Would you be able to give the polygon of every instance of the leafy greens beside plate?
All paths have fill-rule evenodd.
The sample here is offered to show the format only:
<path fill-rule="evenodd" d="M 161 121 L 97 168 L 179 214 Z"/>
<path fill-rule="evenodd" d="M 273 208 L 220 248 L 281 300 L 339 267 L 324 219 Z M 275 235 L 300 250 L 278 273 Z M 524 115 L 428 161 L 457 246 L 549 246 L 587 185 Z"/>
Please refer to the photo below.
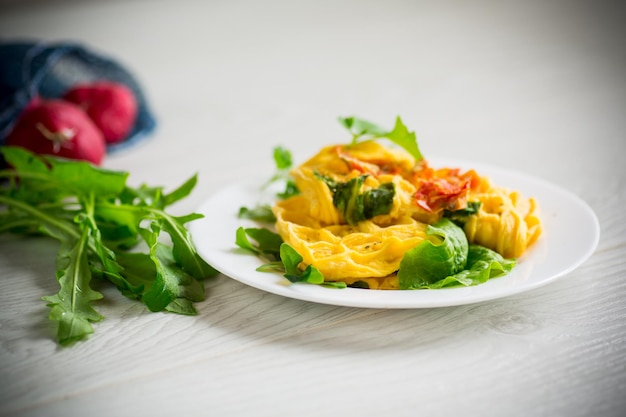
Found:
<path fill-rule="evenodd" d="M 43 297 L 50 309 L 49 318 L 58 323 L 57 340 L 60 345 L 66 345 L 84 339 L 94 331 L 92 323 L 103 319 L 93 304 L 104 296 L 92 288 L 91 282 L 94 277 L 110 282 L 126 297 L 143 302 L 150 311 L 165 311 L 188 315 L 196 314 L 194 303 L 204 299 L 204 286 L 201 280 L 216 275 L 216 271 L 199 256 L 186 228 L 187 223 L 198 219 L 201 215 L 173 216 L 165 209 L 189 194 L 196 184 L 196 175 L 170 193 L 165 193 L 163 188 L 144 185 L 136 188 L 127 185 L 128 173 L 102 169 L 86 162 L 36 155 L 19 147 L 2 147 L 0 152 L 11 167 L 0 171 L 0 177 L 6 181 L 0 192 L 0 203 L 4 208 L 0 213 L 0 232 L 52 237 L 60 243 L 56 261 L 56 275 L 59 285 L 59 293 Z M 169 235 L 172 244 L 163 243 L 160 237 L 165 234 Z M 145 251 L 137 250 L 144 245 Z"/>

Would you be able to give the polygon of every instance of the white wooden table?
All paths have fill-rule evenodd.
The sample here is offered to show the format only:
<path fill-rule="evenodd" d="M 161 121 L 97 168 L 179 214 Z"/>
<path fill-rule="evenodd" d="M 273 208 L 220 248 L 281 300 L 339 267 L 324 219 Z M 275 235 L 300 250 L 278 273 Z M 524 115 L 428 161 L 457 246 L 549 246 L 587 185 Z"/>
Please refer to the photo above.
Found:
<path fill-rule="evenodd" d="M 272 173 L 271 148 L 281 143 L 301 161 L 324 145 L 346 139 L 335 117 L 351 113 L 387 124 L 398 114 L 417 132 L 422 150 L 427 156 L 445 156 L 501 166 L 535 175 L 579 195 L 594 209 L 601 223 L 601 240 L 593 257 L 561 280 L 523 294 L 477 304 L 431 309 L 383 310 L 340 307 L 293 300 L 253 289 L 223 275 L 207 283 L 208 298 L 194 317 L 150 312 L 106 286 L 99 311 L 106 317 L 87 341 L 68 348 L 58 348 L 42 297 L 57 292 L 54 272 L 55 241 L 1 237 L 0 245 L 0 416 L 319 416 L 624 416 L 626 408 L 626 169 L 626 63 L 624 7 L 601 2 L 533 1 L 529 2 L 313 1 L 142 1 L 24 2 L 3 0 L 0 4 L 0 35 L 4 40 L 26 36 L 50 40 L 76 40 L 119 59 L 140 79 L 157 114 L 159 129 L 141 145 L 107 157 L 104 166 L 131 172 L 130 182 L 174 187 L 197 171 L 200 182 L 193 194 L 173 208 L 183 214 L 192 211 L 214 192 L 231 181 Z"/>

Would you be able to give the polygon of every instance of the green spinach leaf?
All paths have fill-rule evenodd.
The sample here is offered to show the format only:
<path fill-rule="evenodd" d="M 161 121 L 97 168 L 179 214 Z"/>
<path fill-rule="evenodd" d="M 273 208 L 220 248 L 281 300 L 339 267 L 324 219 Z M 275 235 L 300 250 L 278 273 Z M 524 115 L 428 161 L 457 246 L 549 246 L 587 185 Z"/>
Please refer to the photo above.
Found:
<path fill-rule="evenodd" d="M 333 196 L 333 203 L 342 215 L 348 224 L 353 225 L 357 224 L 361 221 L 370 219 L 378 215 L 387 214 L 392 210 L 395 193 L 395 187 L 393 183 L 387 183 L 381 184 L 378 188 L 366 190 L 361 192 L 362 187 L 367 175 L 363 175 L 353 178 L 346 182 L 339 182 L 327 176 L 316 173 L 316 176 L 328 186 Z"/>
<path fill-rule="evenodd" d="M 467 203 L 467 207 L 463 209 L 455 210 L 444 210 L 443 217 L 448 218 L 460 227 L 464 227 L 464 226 L 468 219 L 468 217 L 474 215 L 478 213 L 481 205 L 480 201 L 473 201 Z"/>
<path fill-rule="evenodd" d="M 462 271 L 466 267 L 469 247 L 467 239 L 462 229 L 455 225 L 451 220 L 443 218 L 427 228 L 427 238 L 412 249 L 406 252 L 400 264 L 398 273 L 399 285 L 401 289 L 414 289 L 423 288 L 435 282 Z"/>

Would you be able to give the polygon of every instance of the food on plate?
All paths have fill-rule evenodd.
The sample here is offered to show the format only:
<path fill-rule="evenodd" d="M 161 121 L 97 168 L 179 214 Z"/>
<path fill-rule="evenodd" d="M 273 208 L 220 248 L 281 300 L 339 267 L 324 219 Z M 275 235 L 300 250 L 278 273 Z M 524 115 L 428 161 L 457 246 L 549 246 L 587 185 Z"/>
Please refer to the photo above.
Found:
<path fill-rule="evenodd" d="M 404 289 L 437 288 L 460 285 L 475 285 L 510 272 L 516 261 L 541 235 L 541 226 L 537 202 L 532 198 L 499 185 L 472 169 L 465 170 L 455 167 L 433 167 L 420 153 L 414 133 L 409 131 L 399 117 L 391 132 L 358 118 L 339 119 L 354 137 L 350 143 L 326 146 L 299 166 L 289 169 L 282 167 L 292 191 L 278 200 L 270 209 L 276 221 L 271 227 L 280 238 L 280 245 L 274 253 L 276 259 L 264 266 L 261 270 L 284 270 L 286 277 L 293 281 L 303 281 L 335 286 L 350 286 L 373 289 Z M 238 231 L 238 244 L 269 258 L 266 239 L 252 228 Z"/>

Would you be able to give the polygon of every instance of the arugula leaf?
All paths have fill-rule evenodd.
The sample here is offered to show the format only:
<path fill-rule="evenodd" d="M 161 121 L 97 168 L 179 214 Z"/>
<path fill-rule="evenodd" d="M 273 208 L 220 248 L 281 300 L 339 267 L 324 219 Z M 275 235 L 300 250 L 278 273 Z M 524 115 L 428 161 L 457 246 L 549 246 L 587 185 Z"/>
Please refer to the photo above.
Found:
<path fill-rule="evenodd" d="M 178 294 L 178 281 L 175 275 L 171 273 L 166 262 L 161 262 L 161 255 L 160 244 L 158 240 L 160 229 L 160 225 L 155 221 L 151 226 L 151 230 L 144 229 L 140 229 L 140 233 L 148 245 L 150 258 L 154 264 L 156 272 L 155 280 L 149 288 L 143 294 L 142 299 L 148 308 L 153 312 L 162 310 L 176 298 Z"/>
<path fill-rule="evenodd" d="M 388 139 L 407 150 L 415 159 L 417 161 L 423 160 L 423 157 L 418 146 L 415 132 L 410 132 L 404 124 L 399 116 L 397 116 L 394 129 L 390 132 L 378 137 L 384 137 Z"/>
<path fill-rule="evenodd" d="M 91 302 L 103 298 L 102 294 L 91 289 L 90 282 L 92 277 L 88 261 L 88 244 L 90 229 L 83 224 L 81 228 L 82 231 L 78 239 L 62 239 L 56 262 L 57 277 L 60 287 L 59 292 L 52 296 L 45 296 L 41 298 L 47 302 L 47 306 L 51 308 L 49 318 L 59 322 L 57 333 L 57 340 L 62 345 L 66 345 L 81 339 L 94 332 L 90 322 L 100 321 L 103 317 L 91 307 Z"/>
<path fill-rule="evenodd" d="M 188 273 L 195 278 L 200 279 L 208 278 L 217 274 L 217 271 L 203 260 L 199 255 L 196 250 L 188 230 L 186 229 L 185 224 L 191 221 L 203 217 L 198 214 L 192 214 L 185 216 L 174 217 L 163 211 L 157 210 L 152 210 L 152 212 L 157 214 L 162 221 L 163 230 L 170 235 L 172 242 L 173 255 L 177 263 Z"/>
<path fill-rule="evenodd" d="M 6 217 L 8 219 L 4 230 L 10 231 L 22 224 L 31 224 L 36 225 L 39 231 L 49 235 L 61 241 L 66 240 L 79 239 L 80 233 L 72 221 L 53 215 L 49 211 L 41 209 L 7 195 L 0 194 L 0 203 L 5 204 L 10 211 Z"/>
<path fill-rule="evenodd" d="M 139 243 L 140 238 L 139 233 L 139 226 L 143 217 L 143 211 L 130 208 L 132 203 L 128 205 L 101 203 L 94 208 L 94 215 L 100 232 L 103 243 L 108 247 L 116 251 L 130 249 Z"/>
<path fill-rule="evenodd" d="M 265 228 L 245 228 L 241 227 L 237 229 L 236 236 L 236 244 L 241 248 L 255 255 L 264 257 L 269 260 L 276 260 L 280 259 L 280 247 L 283 242 L 281 236 Z M 251 243 L 247 236 L 256 241 L 256 245 Z"/>
<path fill-rule="evenodd" d="M 155 282 L 156 270 L 154 263 L 151 258 L 149 253 L 139 252 L 118 252 L 116 255 L 116 260 L 123 269 L 123 275 L 126 280 L 134 286 L 143 288 L 142 294 Z"/>
<path fill-rule="evenodd" d="M 99 274 L 113 283 L 120 291 L 124 295 L 130 298 L 138 298 L 143 288 L 142 286 L 134 286 L 121 275 L 123 268 L 116 260 L 115 253 L 109 248 L 104 245 L 100 231 L 95 216 L 95 197 L 92 192 L 83 201 L 84 214 L 79 215 L 85 218 L 84 224 L 91 230 L 90 236 L 89 245 L 94 255 L 90 261 L 92 272 Z"/>
<path fill-rule="evenodd" d="M 464 227 L 464 226 L 468 219 L 467 218 L 478 213 L 481 205 L 481 201 L 476 201 L 474 202 L 468 202 L 466 208 L 457 210 L 444 210 L 443 217 L 448 218 L 460 227 Z"/>
<path fill-rule="evenodd" d="M 197 183 L 197 173 L 187 180 L 180 186 L 171 192 L 164 195 L 163 198 L 164 206 L 168 206 L 172 204 L 181 200 L 189 195 L 195 187 Z"/>
<path fill-rule="evenodd" d="M 277 193 L 277 197 L 281 198 L 282 199 L 286 199 L 290 197 L 295 196 L 300 194 L 300 190 L 298 189 L 296 184 L 294 180 L 291 178 L 287 178 L 285 182 L 285 189 L 281 192 Z"/>
<path fill-rule="evenodd" d="M 368 135 L 376 137 L 380 137 L 386 134 L 387 130 L 372 122 L 359 118 L 352 116 L 343 118 L 342 116 L 338 118 L 339 124 L 341 124 L 352 134 L 354 144 L 362 136 Z"/>
<path fill-rule="evenodd" d="M 176 299 L 183 298 L 192 301 L 199 301 L 204 299 L 204 289 L 191 275 L 186 273 L 179 265 L 176 261 L 171 247 L 165 245 L 159 242 L 158 238 L 160 234 L 162 225 L 158 222 L 151 223 L 151 230 L 141 229 L 141 233 L 149 247 L 149 255 L 154 265 L 156 272 L 156 276 L 154 281 L 150 287 L 144 293 L 142 298 L 147 307 L 152 311 L 160 311 L 165 309 L 173 303 L 173 308 L 176 309 L 182 305 Z"/>
<path fill-rule="evenodd" d="M 154 207 L 162 209 L 165 207 L 165 202 L 163 198 L 163 187 L 152 187 L 142 183 L 139 187 L 131 187 L 127 186 L 119 196 L 119 201 L 121 204 L 139 207 Z"/>
<path fill-rule="evenodd" d="M 281 180 L 285 182 L 285 190 L 277 194 L 277 196 L 284 199 L 298 194 L 299 192 L 295 183 L 289 174 L 289 170 L 293 167 L 292 153 L 282 146 L 278 146 L 273 149 L 273 157 L 276 169 L 274 174 L 264 186 L 263 189 L 273 183 Z"/>
<path fill-rule="evenodd" d="M 391 131 L 382 128 L 374 123 L 352 116 L 344 118 L 340 117 L 339 122 L 352 134 L 352 145 L 360 141 L 380 139 L 385 138 L 389 140 L 403 148 L 415 158 L 416 162 L 422 160 L 423 156 L 418 147 L 416 134 L 408 129 L 399 116 L 396 119 L 394 127 Z"/>
<path fill-rule="evenodd" d="M 52 169 L 49 172 L 52 178 L 61 189 L 67 190 L 69 194 L 78 194 L 85 195 L 92 194 L 96 195 L 100 198 L 116 195 L 123 191 L 126 185 L 128 173 L 112 171 L 100 168 L 83 161 L 56 159 L 52 165 Z M 51 158 L 45 158 L 46 162 L 50 163 Z"/>
<path fill-rule="evenodd" d="M 179 297 L 172 301 L 165 309 L 167 311 L 173 313 L 184 315 L 196 315 L 197 311 L 192 301 L 188 299 Z"/>
<path fill-rule="evenodd" d="M 280 247 L 280 257 L 285 267 L 285 272 L 284 276 L 291 282 L 307 282 L 313 284 L 320 284 L 324 283 L 324 277 L 320 271 L 312 265 L 308 265 L 304 270 L 300 270 L 299 266 L 303 259 L 301 255 L 287 243 L 283 243 Z"/>
<path fill-rule="evenodd" d="M 9 164 L 13 167 L 15 171 L 5 171 L 5 175 L 18 175 L 21 181 L 26 181 L 28 193 L 32 194 L 36 191 L 53 191 L 59 196 L 93 193 L 100 196 L 105 196 L 117 194 L 123 190 L 128 174 L 96 167 L 87 162 L 44 156 L 37 156 L 22 148 L 6 146 L 2 148 L 2 153 Z"/>
<path fill-rule="evenodd" d="M 329 188 L 333 195 L 333 203 L 341 213 L 348 224 L 354 225 L 362 221 L 370 219 L 378 215 L 389 213 L 392 209 L 395 192 L 395 187 L 393 183 L 389 183 L 381 184 L 378 188 L 367 190 L 363 192 L 360 191 L 367 175 L 363 175 L 353 178 L 346 182 L 338 182 L 330 177 L 315 173 L 316 177 L 323 181 Z"/>
<path fill-rule="evenodd" d="M 307 265 L 304 270 L 300 270 L 300 264 L 303 259 L 301 255 L 288 244 L 283 242 L 281 236 L 265 228 L 247 228 L 239 227 L 236 232 L 236 245 L 253 255 L 263 257 L 272 261 L 259 266 L 256 271 L 265 272 L 281 272 L 290 282 L 304 282 L 338 288 L 346 288 L 345 283 L 341 283 L 325 282 L 323 274 L 318 269 L 312 265 Z M 248 236 L 257 242 L 256 245 L 251 242 Z"/>
<path fill-rule="evenodd" d="M 15 231 L 14 226 L 25 220 L 37 225 L 40 231 L 58 240 L 60 245 L 56 260 L 56 277 L 60 287 L 58 293 L 54 295 L 41 297 L 50 308 L 49 319 L 58 322 L 57 335 L 57 341 L 62 345 L 68 345 L 87 336 L 93 332 L 92 322 L 100 321 L 103 317 L 91 307 L 91 302 L 102 298 L 102 294 L 91 289 L 90 284 L 92 277 L 89 267 L 88 254 L 88 248 L 90 237 L 90 229 L 84 225 L 84 216 L 75 218 L 83 223 L 79 226 L 73 221 L 61 219 L 27 203 L 0 194 L 0 203 L 7 205 L 7 209 L 14 212 L 15 216 L 12 224 L 8 225 L 7 230 Z"/>
<path fill-rule="evenodd" d="M 285 148 L 281 146 L 278 146 L 273 149 L 273 156 L 275 163 L 276 167 L 279 171 L 283 172 L 291 168 L 293 163 L 292 160 L 292 155 L 290 151 Z"/>
<path fill-rule="evenodd" d="M 164 310 L 181 314 L 195 314 L 193 303 L 204 299 L 204 286 L 197 280 L 216 275 L 216 271 L 198 255 L 185 224 L 202 217 L 194 213 L 184 216 L 173 216 L 165 211 L 166 207 L 189 195 L 198 180 L 195 175 L 169 194 L 164 193 L 162 187 L 141 186 L 133 189 L 126 184 L 128 173 L 106 170 L 84 162 L 37 155 L 18 147 L 1 147 L 0 151 L 11 169 L 0 170 L 0 178 L 8 179 L 0 189 L 0 204 L 7 207 L 0 212 L 0 232 L 31 234 L 36 233 L 54 238 L 60 242 L 56 266 L 56 274 L 59 285 L 58 294 L 43 297 L 51 309 L 49 318 L 59 322 L 57 341 L 63 345 L 82 339 L 93 332 L 92 323 L 103 318 L 91 305 L 103 296 L 89 286 L 93 276 L 99 277 L 115 285 L 125 297 L 142 301 L 152 311 Z M 145 240 L 149 253 L 126 252 Z M 160 242 L 161 231 L 170 235 L 171 246 Z"/>
<path fill-rule="evenodd" d="M 260 252 L 267 257 L 277 259 L 280 255 L 280 247 L 283 242 L 281 236 L 264 228 L 246 228 L 246 234 L 258 243 L 257 247 Z"/>
<path fill-rule="evenodd" d="M 244 227 L 239 227 L 236 231 L 236 237 L 235 242 L 237 246 L 254 255 L 261 255 L 261 251 L 252 244 L 248 238 Z"/>
<path fill-rule="evenodd" d="M 273 213 L 271 206 L 267 204 L 259 205 L 253 208 L 241 207 L 238 213 L 238 218 L 253 220 L 261 222 L 272 223 L 276 222 L 276 218 Z"/>

